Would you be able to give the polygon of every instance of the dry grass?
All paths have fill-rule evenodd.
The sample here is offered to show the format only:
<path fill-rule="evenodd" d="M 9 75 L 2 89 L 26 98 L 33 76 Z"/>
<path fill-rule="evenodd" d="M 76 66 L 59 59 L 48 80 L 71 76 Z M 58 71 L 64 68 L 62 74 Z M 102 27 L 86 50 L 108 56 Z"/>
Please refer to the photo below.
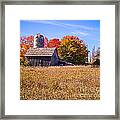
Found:
<path fill-rule="evenodd" d="M 20 70 L 20 99 L 23 100 L 67 100 L 80 100 L 78 99 L 85 100 L 99 100 L 100 98 L 100 72 L 99 68 L 94 68 L 78 66 L 73 66 L 69 67 L 67 66 L 61 67 L 63 66 L 59 67 L 21 67 Z"/>

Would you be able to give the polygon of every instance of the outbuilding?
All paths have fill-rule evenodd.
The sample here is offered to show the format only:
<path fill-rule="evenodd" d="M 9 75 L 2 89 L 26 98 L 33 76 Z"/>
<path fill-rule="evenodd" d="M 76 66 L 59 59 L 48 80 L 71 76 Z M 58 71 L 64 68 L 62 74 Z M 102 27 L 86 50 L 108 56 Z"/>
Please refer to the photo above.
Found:
<path fill-rule="evenodd" d="M 28 49 L 28 50 L 25 55 L 25 56 L 27 59 L 30 66 L 57 66 L 58 64 L 58 59 L 59 61 L 57 52 L 56 48 L 32 48 Z"/>

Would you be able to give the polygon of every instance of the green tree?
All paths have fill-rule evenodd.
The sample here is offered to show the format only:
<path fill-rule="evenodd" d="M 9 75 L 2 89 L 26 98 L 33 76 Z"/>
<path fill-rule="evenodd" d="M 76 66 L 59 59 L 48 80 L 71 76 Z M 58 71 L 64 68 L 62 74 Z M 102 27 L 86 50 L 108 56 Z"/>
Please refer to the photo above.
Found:
<path fill-rule="evenodd" d="M 88 55 L 88 50 L 86 46 L 83 42 L 84 41 L 79 40 L 79 38 L 75 36 L 64 36 L 61 40 L 60 46 L 59 46 L 58 50 L 58 54 L 60 58 L 61 59 L 65 61 L 70 62 L 76 65 L 84 64 L 86 60 L 86 58 Z"/>

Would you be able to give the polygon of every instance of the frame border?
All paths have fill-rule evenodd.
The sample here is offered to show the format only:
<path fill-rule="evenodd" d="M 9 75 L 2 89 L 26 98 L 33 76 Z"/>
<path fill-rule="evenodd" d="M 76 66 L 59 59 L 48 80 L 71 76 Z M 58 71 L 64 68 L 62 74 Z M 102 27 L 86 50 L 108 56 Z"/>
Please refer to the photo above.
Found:
<path fill-rule="evenodd" d="M 120 24 L 119 17 L 120 11 L 120 1 L 118 0 L 97 0 L 99 1 L 91 0 L 78 0 L 76 1 L 72 0 L 68 0 L 62 1 L 64 0 L 59 1 L 55 0 L 47 0 L 41 1 L 42 0 L 38 1 L 3 1 L 0 3 L 1 5 L 1 9 L 0 7 L 1 13 L 1 20 L 0 18 L 1 26 L 1 30 L 0 34 L 1 38 L 0 45 L 1 49 L 0 50 L 0 72 L 0 87 L 1 85 L 0 94 L 0 119 L 114 119 L 119 120 L 120 118 L 120 109 L 119 100 L 120 102 L 119 93 L 119 59 L 120 57 L 119 52 L 120 50 L 119 45 L 119 41 L 120 35 L 119 37 L 120 31 L 119 32 Z M 5 5 L 37 5 L 35 4 L 40 5 L 79 5 L 115 5 L 115 115 L 5 115 Z"/>

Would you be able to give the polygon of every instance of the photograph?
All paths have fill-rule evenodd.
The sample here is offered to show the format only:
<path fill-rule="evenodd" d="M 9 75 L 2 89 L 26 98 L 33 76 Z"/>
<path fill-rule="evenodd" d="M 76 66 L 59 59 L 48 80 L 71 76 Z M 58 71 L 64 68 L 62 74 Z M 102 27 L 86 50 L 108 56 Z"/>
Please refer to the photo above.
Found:
<path fill-rule="evenodd" d="M 57 1 L 57 0 L 45 1 L 2 1 L 1 12 L 1 29 L 2 27 L 1 36 L 1 76 L 1 110 L 1 118 L 6 119 L 79 119 L 105 119 L 103 120 L 120 118 L 118 116 L 119 112 L 119 54 L 119 11 L 120 5 L 117 0 L 90 1 L 84 0 L 80 0 L 76 1 L 70 0 Z"/>
<path fill-rule="evenodd" d="M 20 47 L 20 100 L 100 100 L 100 20 L 20 20 L 20 41 L 19 39 Z"/>

